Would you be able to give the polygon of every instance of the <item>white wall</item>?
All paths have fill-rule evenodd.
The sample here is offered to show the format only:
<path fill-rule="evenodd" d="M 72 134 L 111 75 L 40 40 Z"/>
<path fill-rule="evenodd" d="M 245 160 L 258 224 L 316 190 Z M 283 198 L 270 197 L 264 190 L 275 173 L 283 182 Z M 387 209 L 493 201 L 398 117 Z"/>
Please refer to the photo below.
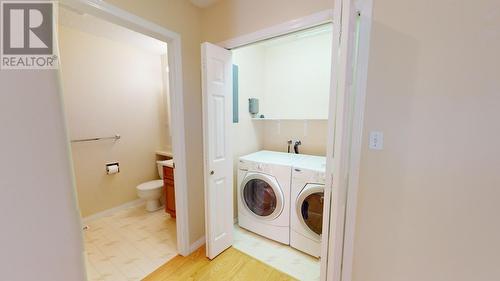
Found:
<path fill-rule="evenodd" d="M 248 56 L 247 60 L 252 60 L 261 67 L 244 70 L 245 65 L 239 66 L 243 71 L 255 78 L 254 84 L 247 84 L 253 93 L 250 97 L 259 98 L 259 111 L 258 116 L 263 115 L 267 118 L 274 119 L 327 119 L 330 82 L 332 35 L 331 24 L 318 27 L 236 49 L 233 52 L 236 62 Z M 249 50 L 254 50 L 251 56 Z M 248 102 L 245 111 L 248 112 Z M 242 75 L 240 79 L 247 79 Z M 240 89 L 248 86 L 240 86 Z"/>
<path fill-rule="evenodd" d="M 261 98 L 265 87 L 264 80 L 264 73 L 262 70 L 265 62 L 261 59 L 263 55 L 263 48 L 259 47 L 253 48 L 243 48 L 233 51 L 233 63 L 239 66 L 239 96 L 238 98 L 239 122 L 232 125 L 233 142 L 232 145 L 233 149 L 234 169 L 233 168 L 234 176 L 234 215 L 237 216 L 237 194 L 236 190 L 237 186 L 237 177 L 238 157 L 255 152 L 263 149 L 264 135 L 264 123 L 253 121 L 248 109 L 248 98 Z"/>
<path fill-rule="evenodd" d="M 138 199 L 136 187 L 140 183 L 159 178 L 157 171 L 155 150 L 170 150 L 166 106 L 166 88 L 163 83 L 162 55 L 138 48 L 139 44 L 134 44 L 125 40 L 113 40 L 104 35 L 97 35 L 60 25 L 59 32 L 60 55 L 62 64 L 62 81 L 65 109 L 67 116 L 70 139 L 110 136 L 118 133 L 122 138 L 118 141 L 103 141 L 71 144 L 72 149 L 79 203 L 83 217 Z M 120 162 L 120 173 L 107 176 L 104 164 L 115 161 Z"/>
<path fill-rule="evenodd" d="M 262 147 L 263 141 L 262 137 L 263 131 L 263 127 L 261 123 L 252 121 L 251 115 L 248 110 L 248 98 L 262 98 L 265 86 L 265 74 L 262 70 L 264 69 L 265 65 L 262 59 L 264 49 L 258 46 L 254 48 L 243 48 L 233 51 L 233 63 L 239 66 L 239 95 L 238 99 L 239 123 L 233 123 L 233 137 L 235 141 L 233 148 L 235 157 L 250 153 Z"/>
<path fill-rule="evenodd" d="M 266 118 L 293 119 L 327 119 L 330 83 L 332 33 L 330 25 L 299 32 L 280 38 L 261 43 L 264 48 L 264 65 L 265 85 L 263 97 L 261 101 L 262 108 L 260 114 L 264 114 Z"/>
<path fill-rule="evenodd" d="M 328 99 L 331 50 L 331 34 L 328 27 L 322 27 L 318 30 L 328 30 L 321 33 L 301 38 L 301 33 L 280 38 L 233 50 L 233 62 L 239 66 L 239 110 L 240 122 L 233 125 L 234 137 L 237 141 L 235 148 L 235 158 L 262 149 L 287 152 L 287 140 L 301 140 L 300 153 L 319 155 L 325 155 L 326 151 L 327 127 L 327 120 L 283 120 L 277 121 L 265 120 L 252 120 L 248 110 L 248 98 L 258 98 L 260 102 L 260 112 L 267 117 L 283 118 L 310 119 L 326 118 L 328 110 Z M 311 31 L 301 32 L 310 34 Z"/>
<path fill-rule="evenodd" d="M 73 184 L 71 177 L 71 164 L 60 99 L 57 72 L 48 70 L 0 70 L 1 93 L 0 98 L 0 120 L 1 125 L 0 142 L 2 157 L 0 157 L 0 219 L 2 226 L 0 233 L 0 271 L 2 280 L 17 281 L 35 280 L 40 281 L 84 280 L 83 253 L 81 231 Z"/>

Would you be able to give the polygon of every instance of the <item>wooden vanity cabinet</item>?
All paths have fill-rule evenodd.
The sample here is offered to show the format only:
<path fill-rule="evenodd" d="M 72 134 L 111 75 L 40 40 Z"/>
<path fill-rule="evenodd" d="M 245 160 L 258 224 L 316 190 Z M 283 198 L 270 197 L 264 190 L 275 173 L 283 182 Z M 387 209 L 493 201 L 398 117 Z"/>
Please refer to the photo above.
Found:
<path fill-rule="evenodd" d="M 176 218 L 175 199 L 174 177 L 174 175 L 173 168 L 165 166 L 164 165 L 163 169 L 165 194 L 165 209 L 166 213 L 170 214 L 172 218 Z"/>

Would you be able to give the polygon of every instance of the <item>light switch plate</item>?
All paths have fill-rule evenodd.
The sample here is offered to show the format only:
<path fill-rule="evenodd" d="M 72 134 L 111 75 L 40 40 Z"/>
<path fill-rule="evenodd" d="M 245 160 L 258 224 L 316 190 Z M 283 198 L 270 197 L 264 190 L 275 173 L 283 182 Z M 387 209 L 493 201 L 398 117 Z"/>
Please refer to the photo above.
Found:
<path fill-rule="evenodd" d="M 382 150 L 383 148 L 383 133 L 378 131 L 372 131 L 370 132 L 369 141 L 369 148 L 373 150 Z"/>

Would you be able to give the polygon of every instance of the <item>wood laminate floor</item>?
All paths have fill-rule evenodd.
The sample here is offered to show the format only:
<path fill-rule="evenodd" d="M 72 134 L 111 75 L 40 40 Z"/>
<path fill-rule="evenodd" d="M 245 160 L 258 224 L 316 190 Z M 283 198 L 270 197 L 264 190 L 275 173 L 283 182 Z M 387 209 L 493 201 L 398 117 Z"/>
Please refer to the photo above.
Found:
<path fill-rule="evenodd" d="M 223 280 L 274 281 L 297 280 L 249 256 L 231 247 L 211 261 L 205 257 L 205 248 L 202 247 L 188 257 L 177 256 L 146 277 L 143 281 L 163 281 L 186 280 Z"/>

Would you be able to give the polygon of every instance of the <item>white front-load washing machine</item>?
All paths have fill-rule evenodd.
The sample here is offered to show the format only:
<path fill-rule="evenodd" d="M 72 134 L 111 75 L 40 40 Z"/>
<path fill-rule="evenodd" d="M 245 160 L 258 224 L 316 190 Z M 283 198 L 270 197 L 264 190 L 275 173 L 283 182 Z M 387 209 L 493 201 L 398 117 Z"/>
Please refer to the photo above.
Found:
<path fill-rule="evenodd" d="M 323 218 L 323 210 L 325 175 L 325 168 L 326 158 L 318 156 L 300 155 L 300 158 L 295 161 L 292 170 L 291 197 L 290 230 L 290 246 L 315 257 L 320 257 L 321 247 L 322 226 Z"/>
<path fill-rule="evenodd" d="M 268 238 L 285 244 L 289 244 L 290 231 L 290 198 L 291 168 L 293 163 L 297 156 L 293 154 L 269 151 L 260 151 L 239 158 L 238 169 L 238 222 L 239 226 L 253 232 Z"/>

